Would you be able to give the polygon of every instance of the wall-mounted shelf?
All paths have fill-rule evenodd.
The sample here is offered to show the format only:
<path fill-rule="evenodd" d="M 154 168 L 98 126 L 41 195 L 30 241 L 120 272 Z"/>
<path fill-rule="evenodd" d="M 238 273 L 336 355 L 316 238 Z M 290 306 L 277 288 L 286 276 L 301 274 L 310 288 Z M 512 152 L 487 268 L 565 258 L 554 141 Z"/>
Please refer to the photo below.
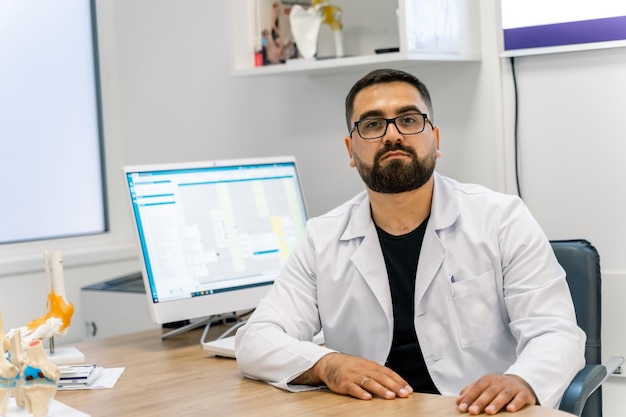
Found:
<path fill-rule="evenodd" d="M 255 66 L 254 51 L 259 42 L 255 32 L 264 29 L 255 14 L 260 0 L 232 0 L 231 4 L 233 20 L 233 76 L 244 76 L 291 74 L 318 74 L 351 71 L 383 66 L 401 66 L 420 63 L 429 64 L 444 62 L 465 62 L 480 61 L 479 16 L 480 1 L 472 0 L 398 0 L 394 2 L 387 0 L 335 0 L 330 3 L 342 8 L 343 37 L 346 57 L 334 58 L 334 38 L 330 27 L 322 25 L 318 45 L 318 55 L 324 59 L 296 59 L 273 65 Z M 399 52 L 375 54 L 376 48 L 398 48 Z"/>

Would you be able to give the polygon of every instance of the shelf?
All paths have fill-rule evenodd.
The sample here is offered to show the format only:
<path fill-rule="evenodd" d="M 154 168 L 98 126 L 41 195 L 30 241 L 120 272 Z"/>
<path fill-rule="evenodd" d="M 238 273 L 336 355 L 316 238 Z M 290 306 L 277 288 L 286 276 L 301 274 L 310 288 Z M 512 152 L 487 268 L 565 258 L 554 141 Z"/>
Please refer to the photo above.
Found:
<path fill-rule="evenodd" d="M 346 57 L 317 59 L 294 59 L 282 64 L 254 66 L 255 34 L 261 24 L 256 21 L 255 12 L 260 0 L 235 0 L 231 2 L 233 21 L 233 76 L 300 75 L 320 75 L 359 70 L 367 70 L 382 66 L 401 67 L 449 62 L 480 62 L 479 21 L 480 2 L 473 0 L 398 0 L 394 2 L 387 0 L 363 0 L 358 2 L 347 0 L 336 0 L 331 3 L 342 9 L 343 38 Z M 434 31 L 443 38 L 451 33 L 457 38 L 453 47 L 424 46 L 420 49 L 419 42 L 425 39 L 424 30 Z M 318 55 L 332 56 L 334 52 L 334 40 L 330 27 L 322 24 L 318 44 Z M 374 54 L 374 49 L 388 48 L 396 46 L 400 52 Z M 427 21 L 417 17 L 424 15 L 432 17 Z M 435 26 L 445 24 L 447 29 L 440 30 Z M 435 43 L 433 35 L 427 42 Z M 443 17 L 450 10 L 454 11 Z"/>
<path fill-rule="evenodd" d="M 391 53 L 366 55 L 360 56 L 314 60 L 292 60 L 287 63 L 242 69 L 233 69 L 232 75 L 239 76 L 284 75 L 292 74 L 320 75 L 359 70 L 366 70 L 384 65 L 392 67 L 419 64 L 432 64 L 444 62 L 480 62 L 480 56 L 470 55 L 461 56 L 456 54 L 418 53 L 409 53 L 397 52 Z"/>

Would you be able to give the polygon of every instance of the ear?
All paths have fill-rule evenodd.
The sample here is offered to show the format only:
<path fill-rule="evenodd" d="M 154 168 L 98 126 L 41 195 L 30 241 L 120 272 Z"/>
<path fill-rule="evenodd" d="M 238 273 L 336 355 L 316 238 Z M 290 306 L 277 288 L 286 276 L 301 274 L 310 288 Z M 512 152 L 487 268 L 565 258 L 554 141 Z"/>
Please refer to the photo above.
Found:
<path fill-rule="evenodd" d="M 435 141 L 436 147 L 436 154 L 437 158 L 441 157 L 440 144 L 440 132 L 438 127 L 437 126 L 433 128 L 433 133 Z"/>
<path fill-rule="evenodd" d="M 354 168 L 356 166 L 353 158 L 352 149 L 352 140 L 351 136 L 346 136 L 344 140 L 345 141 L 345 145 L 348 152 L 350 158 L 349 165 Z"/>

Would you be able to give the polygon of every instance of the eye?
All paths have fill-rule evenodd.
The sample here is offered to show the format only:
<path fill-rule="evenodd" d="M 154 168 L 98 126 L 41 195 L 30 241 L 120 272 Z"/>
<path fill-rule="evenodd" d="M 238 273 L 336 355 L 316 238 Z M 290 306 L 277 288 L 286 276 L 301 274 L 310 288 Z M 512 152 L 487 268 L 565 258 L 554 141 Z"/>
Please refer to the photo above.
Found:
<path fill-rule="evenodd" d="M 366 129 L 376 129 L 380 128 L 383 124 L 383 119 L 363 119 L 361 122 L 361 126 Z"/>
<path fill-rule="evenodd" d="M 419 123 L 419 119 L 421 118 L 421 115 L 417 114 L 408 114 L 399 117 L 399 121 L 404 124 L 414 124 Z"/>

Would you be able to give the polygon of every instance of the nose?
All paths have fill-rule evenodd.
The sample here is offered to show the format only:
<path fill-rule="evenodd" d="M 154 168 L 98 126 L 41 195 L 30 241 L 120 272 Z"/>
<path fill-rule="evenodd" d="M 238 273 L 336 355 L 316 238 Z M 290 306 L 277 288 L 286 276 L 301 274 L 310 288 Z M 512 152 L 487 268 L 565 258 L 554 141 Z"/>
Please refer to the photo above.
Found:
<path fill-rule="evenodd" d="M 403 140 L 404 138 L 402 134 L 401 134 L 394 120 L 394 121 L 388 121 L 385 134 L 383 138 L 384 143 L 385 142 L 399 142 Z"/>

